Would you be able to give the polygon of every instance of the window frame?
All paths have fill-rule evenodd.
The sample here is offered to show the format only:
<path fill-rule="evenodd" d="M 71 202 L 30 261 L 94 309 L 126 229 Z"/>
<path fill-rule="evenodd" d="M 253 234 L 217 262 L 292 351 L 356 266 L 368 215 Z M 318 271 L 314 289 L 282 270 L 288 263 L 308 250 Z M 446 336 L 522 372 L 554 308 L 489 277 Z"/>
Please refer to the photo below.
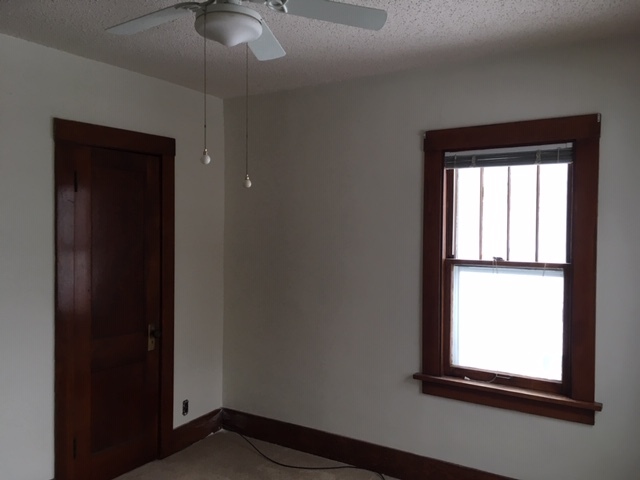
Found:
<path fill-rule="evenodd" d="M 425 133 L 424 146 L 425 160 L 424 164 L 422 326 L 422 371 L 413 376 L 422 382 L 422 393 L 593 425 L 596 411 L 601 411 L 603 405 L 595 401 L 595 337 L 597 202 L 600 125 L 600 114 L 585 115 L 429 131 Z M 464 380 L 463 371 L 453 371 L 444 355 L 450 355 L 450 334 L 447 301 L 451 294 L 444 287 L 446 280 L 450 285 L 451 243 L 453 224 L 450 220 L 453 207 L 446 192 L 454 187 L 453 175 L 447 175 L 444 165 L 445 152 L 517 147 L 573 142 L 574 160 L 569 170 L 568 201 L 567 264 L 562 264 L 566 274 L 565 307 L 563 378 L 560 387 L 549 389 L 535 382 L 521 382 L 516 385 L 505 385 L 498 382 L 489 382 L 487 371 L 474 371 L 476 380 Z M 516 266 L 518 262 L 504 261 L 501 266 Z"/>

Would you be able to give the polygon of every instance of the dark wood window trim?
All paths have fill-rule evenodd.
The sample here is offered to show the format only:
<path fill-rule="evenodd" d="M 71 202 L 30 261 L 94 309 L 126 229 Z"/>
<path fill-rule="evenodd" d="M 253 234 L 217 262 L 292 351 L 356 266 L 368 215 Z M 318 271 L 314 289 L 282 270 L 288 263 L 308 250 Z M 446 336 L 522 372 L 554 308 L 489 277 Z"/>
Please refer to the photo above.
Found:
<path fill-rule="evenodd" d="M 602 404 L 595 402 L 595 318 L 597 203 L 600 121 L 599 114 L 578 116 L 432 131 L 425 133 L 423 256 L 423 298 L 422 371 L 413 376 L 422 382 L 422 393 L 587 424 L 594 424 L 596 411 L 602 410 Z M 569 276 L 566 292 L 565 353 L 562 370 L 565 378 L 560 387 L 542 391 L 534 384 L 504 385 L 492 382 L 465 379 L 454 375 L 444 360 L 450 349 L 445 346 L 450 340 L 446 323 L 444 278 L 447 273 L 446 262 L 452 246 L 448 245 L 444 219 L 451 218 L 453 207 L 445 201 L 447 188 L 453 188 L 453 182 L 447 179 L 444 166 L 445 152 L 574 142 L 574 161 L 570 169 L 568 221 L 568 265 L 561 264 Z"/>

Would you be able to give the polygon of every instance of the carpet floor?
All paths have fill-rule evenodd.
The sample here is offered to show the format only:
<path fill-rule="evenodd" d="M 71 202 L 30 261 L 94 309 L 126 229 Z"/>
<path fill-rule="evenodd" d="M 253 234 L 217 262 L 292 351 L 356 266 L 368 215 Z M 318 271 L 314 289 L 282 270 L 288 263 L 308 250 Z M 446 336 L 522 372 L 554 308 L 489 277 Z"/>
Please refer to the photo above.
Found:
<path fill-rule="evenodd" d="M 196 443 L 182 451 L 164 459 L 152 462 L 115 479 L 118 480 L 254 480 L 258 479 L 273 480 L 381 480 L 377 473 L 353 469 L 327 470 L 306 470 L 286 468 L 272 463 L 261 456 L 242 438 L 234 433 L 221 431 Z M 261 441 L 250 439 L 264 454 L 279 462 L 299 466 L 314 466 L 329 467 L 343 465 L 333 461 Z M 395 480 L 390 477 L 385 476 L 385 480 Z"/>

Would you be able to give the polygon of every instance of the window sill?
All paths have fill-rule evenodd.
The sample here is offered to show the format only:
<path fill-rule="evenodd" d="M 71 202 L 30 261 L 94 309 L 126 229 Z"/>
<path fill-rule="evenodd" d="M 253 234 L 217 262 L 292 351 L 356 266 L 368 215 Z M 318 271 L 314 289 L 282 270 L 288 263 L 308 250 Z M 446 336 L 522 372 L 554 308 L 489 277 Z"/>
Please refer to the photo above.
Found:
<path fill-rule="evenodd" d="M 442 377 L 416 373 L 413 378 L 422 381 L 422 393 L 511 410 L 586 424 L 593 425 L 595 421 L 595 411 L 602 411 L 602 403 L 581 401 L 564 396 L 481 382 L 451 377 Z"/>

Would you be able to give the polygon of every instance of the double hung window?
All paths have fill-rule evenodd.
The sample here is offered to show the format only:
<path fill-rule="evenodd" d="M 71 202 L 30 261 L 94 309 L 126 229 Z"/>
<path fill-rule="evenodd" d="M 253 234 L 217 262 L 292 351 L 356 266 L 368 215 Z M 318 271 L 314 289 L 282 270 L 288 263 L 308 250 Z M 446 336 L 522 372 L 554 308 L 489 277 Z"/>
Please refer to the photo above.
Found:
<path fill-rule="evenodd" d="M 599 116 L 586 116 L 427 132 L 425 140 L 425 183 L 423 273 L 423 371 L 414 376 L 422 381 L 426 393 L 590 424 L 601 405 L 594 402 L 595 273 Z"/>

